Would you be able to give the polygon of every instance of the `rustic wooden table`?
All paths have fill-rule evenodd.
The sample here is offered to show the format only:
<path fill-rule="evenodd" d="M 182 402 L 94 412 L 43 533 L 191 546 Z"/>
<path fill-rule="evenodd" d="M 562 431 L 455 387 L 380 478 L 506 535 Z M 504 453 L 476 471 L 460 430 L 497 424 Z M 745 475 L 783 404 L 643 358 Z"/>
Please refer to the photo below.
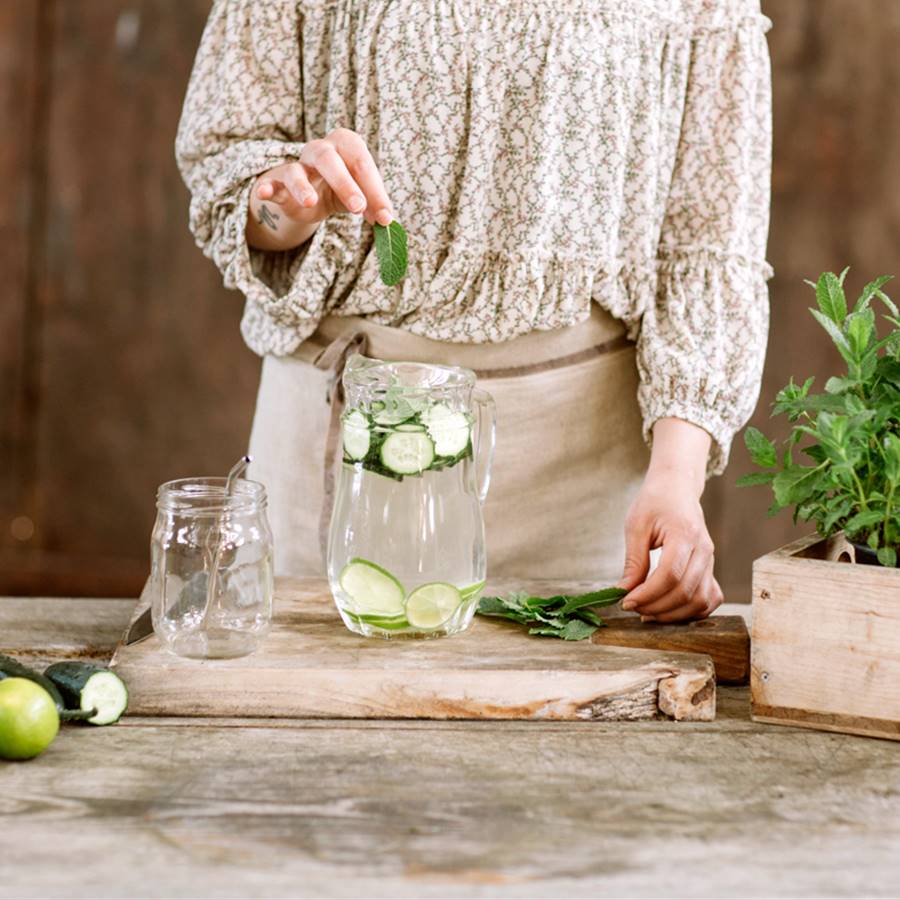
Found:
<path fill-rule="evenodd" d="M 721 687 L 718 719 L 711 723 L 612 723 L 307 721 L 257 721 L 238 727 L 214 720 L 128 719 L 111 728 L 66 727 L 45 755 L 26 763 L 0 763 L 0 897 L 510 897 L 784 896 L 893 897 L 900 895 L 900 744 L 750 722 L 747 689 Z M 0 650 L 46 660 L 70 656 L 107 659 L 131 614 L 133 600 L 0 599 Z"/>

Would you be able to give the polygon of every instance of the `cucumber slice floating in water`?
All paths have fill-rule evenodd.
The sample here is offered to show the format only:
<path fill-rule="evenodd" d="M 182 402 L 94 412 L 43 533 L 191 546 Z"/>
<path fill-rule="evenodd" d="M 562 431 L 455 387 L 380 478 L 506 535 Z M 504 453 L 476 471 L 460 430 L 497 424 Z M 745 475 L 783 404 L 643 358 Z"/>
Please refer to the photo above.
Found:
<path fill-rule="evenodd" d="M 456 613 L 463 601 L 460 591 L 452 584 L 440 582 L 432 582 L 420 586 L 413 591 L 406 600 L 406 618 L 411 626 L 425 630 L 433 630 L 443 625 Z"/>
<path fill-rule="evenodd" d="M 423 412 L 421 417 L 434 443 L 436 455 L 443 457 L 455 457 L 464 451 L 470 440 L 470 421 L 464 413 L 454 411 L 445 404 L 440 403 L 434 405 L 430 410 Z"/>
<path fill-rule="evenodd" d="M 351 460 L 361 460 L 367 455 L 371 441 L 368 418 L 359 410 L 352 410 L 343 417 L 343 441 L 344 451 Z"/>
<path fill-rule="evenodd" d="M 403 475 L 419 474 L 428 468 L 435 459 L 435 444 L 426 432 L 395 431 L 386 437 L 380 451 L 381 463 L 390 471 Z"/>
<path fill-rule="evenodd" d="M 355 558 L 345 565 L 340 574 L 338 580 L 341 588 L 355 606 L 354 613 L 359 616 L 372 616 L 383 619 L 398 618 L 403 616 L 405 591 L 399 581 L 388 571 L 373 563 L 363 559 Z"/>

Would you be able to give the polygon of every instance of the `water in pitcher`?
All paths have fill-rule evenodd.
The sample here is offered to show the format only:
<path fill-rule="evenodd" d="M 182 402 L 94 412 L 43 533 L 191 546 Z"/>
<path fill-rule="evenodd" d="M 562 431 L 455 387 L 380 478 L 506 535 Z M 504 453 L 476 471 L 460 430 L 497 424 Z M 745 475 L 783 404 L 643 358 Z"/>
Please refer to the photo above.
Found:
<path fill-rule="evenodd" d="M 457 633 L 469 626 L 484 585 L 486 566 L 482 512 L 473 447 L 477 445 L 476 418 L 467 410 L 468 396 L 444 391 L 438 395 L 401 388 L 392 392 L 378 391 L 349 407 L 342 418 L 343 462 L 339 475 L 329 542 L 328 562 L 330 585 L 343 621 L 350 630 L 363 635 L 390 638 L 429 638 Z"/>

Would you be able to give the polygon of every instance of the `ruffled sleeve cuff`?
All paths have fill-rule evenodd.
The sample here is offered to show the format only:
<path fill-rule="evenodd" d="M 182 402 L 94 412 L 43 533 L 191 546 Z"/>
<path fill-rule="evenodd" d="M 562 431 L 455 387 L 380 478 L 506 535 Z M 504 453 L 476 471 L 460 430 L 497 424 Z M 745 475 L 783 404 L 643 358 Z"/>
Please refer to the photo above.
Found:
<path fill-rule="evenodd" d="M 655 300 L 644 313 L 638 338 L 639 398 L 646 441 L 652 443 L 652 427 L 660 418 L 678 417 L 705 429 L 713 439 L 706 475 L 719 475 L 725 469 L 733 436 L 748 420 L 758 400 L 768 330 L 769 308 L 766 281 L 772 272 L 767 263 L 706 251 L 673 254 L 660 262 Z"/>
<path fill-rule="evenodd" d="M 281 163 L 299 158 L 303 144 L 277 141 L 246 141 L 230 146 L 205 164 L 204 169 L 214 173 L 199 190 L 195 188 L 191 205 L 191 227 L 199 247 L 220 268 L 226 288 L 240 290 L 248 300 L 241 328 L 244 337 L 255 352 L 290 353 L 314 331 L 333 292 L 340 272 L 346 268 L 353 255 L 354 237 L 346 232 L 357 226 L 346 217 L 337 217 L 321 225 L 310 239 L 300 247 L 285 251 L 266 251 L 249 248 L 245 236 L 251 187 L 259 174 Z"/>

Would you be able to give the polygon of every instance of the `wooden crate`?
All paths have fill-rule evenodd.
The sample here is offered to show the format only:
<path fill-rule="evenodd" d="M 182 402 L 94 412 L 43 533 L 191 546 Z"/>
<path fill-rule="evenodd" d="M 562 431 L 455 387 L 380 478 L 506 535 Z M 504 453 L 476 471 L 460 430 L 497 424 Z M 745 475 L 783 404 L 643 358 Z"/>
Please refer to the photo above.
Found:
<path fill-rule="evenodd" d="M 814 536 L 804 538 L 756 560 L 753 567 L 753 609 L 751 663 L 752 716 L 755 720 L 900 740 L 900 570 L 839 561 L 841 544 Z"/>

